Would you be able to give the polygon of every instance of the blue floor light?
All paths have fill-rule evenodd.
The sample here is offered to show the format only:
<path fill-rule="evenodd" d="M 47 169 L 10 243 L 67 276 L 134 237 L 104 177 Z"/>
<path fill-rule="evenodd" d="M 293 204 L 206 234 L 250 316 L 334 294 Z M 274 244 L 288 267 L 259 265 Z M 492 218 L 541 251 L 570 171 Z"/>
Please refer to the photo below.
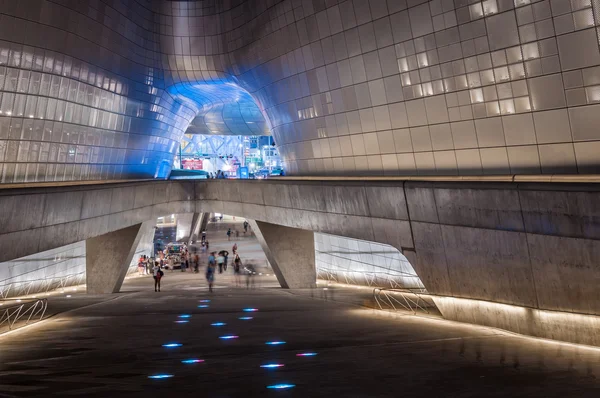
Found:
<path fill-rule="evenodd" d="M 181 314 L 183 315 L 178 315 L 178 318 L 191 318 L 191 315 L 189 314 Z"/>
<path fill-rule="evenodd" d="M 204 300 L 199 300 L 200 303 L 208 303 L 212 301 L 209 299 L 202 299 Z"/>
<path fill-rule="evenodd" d="M 167 344 L 163 344 L 162 347 L 169 348 L 175 348 L 180 347 L 183 345 L 179 343 L 169 343 Z"/>
<path fill-rule="evenodd" d="M 283 364 L 271 363 L 273 364 L 267 364 L 259 366 L 262 368 L 270 369 L 279 368 L 284 366 L 284 364 Z"/>
<path fill-rule="evenodd" d="M 219 327 L 224 326 L 227 324 L 223 322 L 215 322 L 217 323 L 212 323 L 211 326 Z"/>
<path fill-rule="evenodd" d="M 269 341 L 264 344 L 269 345 L 282 345 L 287 343 L 284 341 Z"/>
<path fill-rule="evenodd" d="M 244 308 L 243 311 L 246 312 L 256 312 L 259 310 L 256 308 Z"/>
<path fill-rule="evenodd" d="M 202 304 L 197 306 L 199 307 L 197 308 L 207 308 L 210 306 L 206 304 Z"/>
<path fill-rule="evenodd" d="M 189 364 L 202 363 L 205 361 L 201 359 L 187 359 L 180 361 L 184 364 Z"/>
<path fill-rule="evenodd" d="M 298 357 L 310 357 L 315 356 L 318 354 L 314 352 L 307 352 L 305 353 L 299 353 L 295 355 Z"/>
<path fill-rule="evenodd" d="M 237 319 L 244 320 L 250 320 L 254 318 L 252 317 L 247 316 L 245 317 L 240 317 Z"/>
<path fill-rule="evenodd" d="M 273 385 L 267 386 L 268 389 L 287 389 L 295 387 L 295 385 L 293 384 L 277 384 Z"/>
<path fill-rule="evenodd" d="M 236 339 L 240 336 L 232 335 L 226 335 L 225 336 L 221 336 L 218 338 L 225 340 Z"/>
<path fill-rule="evenodd" d="M 147 377 L 150 379 L 161 379 L 170 378 L 174 376 L 170 374 L 158 374 L 156 375 L 151 375 Z"/>

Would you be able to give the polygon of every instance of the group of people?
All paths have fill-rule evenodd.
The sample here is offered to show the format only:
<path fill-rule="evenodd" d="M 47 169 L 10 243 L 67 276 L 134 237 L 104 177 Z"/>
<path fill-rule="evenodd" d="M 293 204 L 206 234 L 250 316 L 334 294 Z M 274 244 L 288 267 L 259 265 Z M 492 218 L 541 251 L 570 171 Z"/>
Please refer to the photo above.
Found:
<path fill-rule="evenodd" d="M 155 282 L 155 291 L 160 293 L 160 281 L 164 275 L 163 268 L 169 268 L 173 271 L 177 260 L 181 262 L 181 271 L 184 272 L 191 266 L 195 273 L 199 273 L 200 257 L 196 251 L 190 252 L 185 244 L 177 259 L 172 255 L 169 255 L 166 250 L 159 252 L 159 258 L 155 260 L 145 256 L 141 256 L 138 263 L 140 275 L 151 273 Z M 206 231 L 202 231 L 201 244 L 202 253 L 209 253 L 208 258 L 205 276 L 209 286 L 209 291 L 212 292 L 216 273 L 222 274 L 227 271 L 230 261 L 230 254 L 228 250 L 213 251 L 209 252 L 209 243 L 206 237 Z M 233 260 L 232 265 L 235 283 L 239 288 L 242 271 L 247 275 L 246 283 L 248 287 L 253 284 L 252 277 L 255 273 L 254 267 L 250 264 L 243 265 L 238 250 L 237 242 L 232 247 L 232 252 Z M 249 224 L 244 220 L 244 234 L 248 231 Z M 230 241 L 232 233 L 231 229 L 228 229 L 227 234 Z"/>
<path fill-rule="evenodd" d="M 220 274 L 227 270 L 229 261 L 229 252 L 226 250 L 222 250 L 218 252 L 211 252 L 208 258 L 208 263 L 206 273 L 206 279 L 208 283 L 210 292 L 212 292 L 216 271 Z M 247 285 L 249 285 L 251 276 L 255 273 L 254 267 L 250 264 L 243 265 L 238 250 L 237 243 L 234 243 L 232 248 L 233 258 L 233 271 L 235 283 L 238 288 L 240 285 L 240 277 L 242 273 L 243 269 L 248 276 Z"/>
<path fill-rule="evenodd" d="M 207 178 L 210 179 L 226 179 L 228 178 L 222 170 L 217 170 L 217 172 L 210 172 L 207 174 Z"/>
<path fill-rule="evenodd" d="M 230 228 L 229 227 L 226 234 L 227 235 L 229 242 L 234 234 L 236 238 L 239 237 L 239 232 L 236 228 L 235 232 Z M 244 235 L 248 232 L 249 224 L 247 221 L 244 221 L 243 226 L 244 231 Z"/>
<path fill-rule="evenodd" d="M 146 275 L 150 273 L 151 272 L 154 265 L 154 260 L 149 257 L 145 255 L 142 255 L 138 260 L 138 274 L 141 275 Z"/>

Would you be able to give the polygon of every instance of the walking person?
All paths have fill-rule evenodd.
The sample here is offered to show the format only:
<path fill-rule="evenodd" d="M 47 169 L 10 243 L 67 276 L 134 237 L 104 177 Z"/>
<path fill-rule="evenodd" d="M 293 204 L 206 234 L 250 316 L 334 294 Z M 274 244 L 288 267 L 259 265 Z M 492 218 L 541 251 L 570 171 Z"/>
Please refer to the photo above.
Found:
<path fill-rule="evenodd" d="M 223 271 L 223 266 L 225 259 L 224 255 L 224 251 L 220 251 L 218 254 L 218 256 L 216 258 L 216 262 L 218 266 L 220 275 Z"/>
<path fill-rule="evenodd" d="M 223 267 L 223 271 L 226 271 L 228 266 L 228 260 L 229 252 L 223 249 L 222 254 L 224 258 Z"/>
<path fill-rule="evenodd" d="M 233 254 L 236 254 L 238 249 L 237 243 L 234 243 L 233 248 L 232 246 L 232 250 Z"/>
<path fill-rule="evenodd" d="M 231 228 L 229 228 L 226 234 L 228 238 L 228 241 L 232 240 L 231 239 L 232 232 Z"/>
<path fill-rule="evenodd" d="M 181 272 L 185 272 L 187 268 L 188 265 L 187 254 L 184 252 L 181 259 L 181 267 L 180 265 Z"/>
<path fill-rule="evenodd" d="M 160 283 L 161 279 L 164 275 L 164 273 L 161 269 L 159 263 L 157 262 L 154 267 L 153 270 L 153 276 L 155 283 L 155 292 L 160 292 L 160 287 L 161 287 Z"/>
<path fill-rule="evenodd" d="M 244 234 L 246 234 L 248 230 L 249 223 L 246 221 L 244 221 L 243 226 L 244 230 Z"/>
<path fill-rule="evenodd" d="M 145 263 L 144 262 L 145 270 L 145 275 L 150 275 L 152 272 L 152 268 L 155 262 L 153 258 L 147 257 Z"/>
<path fill-rule="evenodd" d="M 144 255 L 142 255 L 138 261 L 138 274 L 140 275 L 144 275 L 145 266 L 144 263 L 146 260 L 146 256 Z"/>
<path fill-rule="evenodd" d="M 240 256 L 236 253 L 234 256 L 234 261 L 233 266 L 234 272 L 234 276 L 236 287 L 240 287 L 240 277 L 242 264 Z"/>
<path fill-rule="evenodd" d="M 208 259 L 208 263 L 206 273 L 206 279 L 208 283 L 209 287 L 209 292 L 213 291 L 214 278 L 215 270 L 215 255 L 214 257 L 215 252 L 212 252 L 209 257 Z"/>
<path fill-rule="evenodd" d="M 194 273 L 198 273 L 199 272 L 198 267 L 199 269 L 199 255 L 196 253 L 194 256 Z"/>
<path fill-rule="evenodd" d="M 247 277 L 246 278 L 246 285 L 247 289 L 250 289 L 250 286 L 254 287 L 254 279 L 253 277 L 256 272 L 254 266 L 251 264 L 247 264 L 244 268 L 246 272 Z"/>

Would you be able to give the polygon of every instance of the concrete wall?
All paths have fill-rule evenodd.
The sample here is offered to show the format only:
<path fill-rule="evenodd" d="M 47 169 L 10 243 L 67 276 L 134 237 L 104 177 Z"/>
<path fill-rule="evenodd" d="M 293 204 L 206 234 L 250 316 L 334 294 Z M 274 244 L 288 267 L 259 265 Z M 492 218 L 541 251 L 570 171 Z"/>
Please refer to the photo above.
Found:
<path fill-rule="evenodd" d="M 149 182 L 55 187 L 55 188 L 9 189 L 0 190 L 0 261 L 5 261 L 45 251 L 77 242 L 162 216 L 175 213 L 189 213 L 194 211 L 194 184 L 165 181 Z"/>
<path fill-rule="evenodd" d="M 17 253 L 30 254 L 38 248 L 48 248 L 66 239 L 64 231 L 73 230 L 75 236 L 91 237 L 165 214 L 185 212 L 220 212 L 278 225 L 387 244 L 397 248 L 408 258 L 427 290 L 434 295 L 454 297 L 479 303 L 488 302 L 499 303 L 508 308 L 527 308 L 534 312 L 555 313 L 569 312 L 583 316 L 577 319 L 587 320 L 571 326 L 580 330 L 577 334 L 561 329 L 559 318 L 544 315 L 544 328 L 530 321 L 529 334 L 594 344 L 590 336 L 597 332 L 592 326 L 600 312 L 600 294 L 596 288 L 600 279 L 600 270 L 597 262 L 600 252 L 600 192 L 595 185 L 488 183 L 465 183 L 374 181 L 215 181 L 191 182 L 153 182 L 120 186 L 65 188 L 61 191 L 45 190 L 20 191 L 6 190 L 0 194 L 0 212 L 6 212 L 0 219 L 0 260 L 10 260 Z M 525 319 L 519 311 L 503 311 L 488 317 L 481 304 L 459 311 L 441 303 L 439 307 L 447 318 L 460 320 L 475 319 L 480 323 L 519 331 L 524 329 L 516 326 Z M 70 198 L 70 206 L 65 205 L 65 198 Z M 11 214 L 24 214 L 19 219 Z"/>

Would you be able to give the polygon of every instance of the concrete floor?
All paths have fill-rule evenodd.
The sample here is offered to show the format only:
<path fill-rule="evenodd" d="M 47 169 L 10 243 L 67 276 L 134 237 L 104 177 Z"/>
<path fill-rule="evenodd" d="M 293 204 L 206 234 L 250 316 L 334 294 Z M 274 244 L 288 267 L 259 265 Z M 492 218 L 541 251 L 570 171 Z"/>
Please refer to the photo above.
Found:
<path fill-rule="evenodd" d="M 287 291 L 277 288 L 273 276 L 260 278 L 260 289 L 248 290 L 231 287 L 232 275 L 218 275 L 216 293 L 209 295 L 201 274 L 175 272 L 165 274 L 162 293 L 154 293 L 150 276 L 126 280 L 123 293 L 91 301 L 75 293 L 70 299 L 73 310 L 56 315 L 44 323 L 0 338 L 0 396 L 84 395 L 89 397 L 140 396 L 253 397 L 257 396 L 308 397 L 420 397 L 424 396 L 473 397 L 537 396 L 548 397 L 597 397 L 600 393 L 600 350 L 539 341 L 493 330 L 420 317 L 394 315 L 361 307 L 351 300 L 344 300 L 352 294 L 339 289 L 334 302 L 304 291 Z M 278 383 L 295 384 L 291 390 L 270 390 L 266 387 Z M 153 381 L 148 376 L 162 373 L 173 374 L 173 378 Z M 188 324 L 174 323 L 180 314 L 192 314 Z M 268 370 L 259 367 L 268 363 L 283 363 L 283 368 Z M 204 363 L 184 364 L 180 361 L 190 358 L 204 359 Z M 318 352 L 316 357 L 296 357 L 297 352 Z M 282 340 L 288 343 L 280 346 L 265 345 L 270 340 Z M 162 348 L 163 344 L 172 342 L 184 344 L 178 348 Z M 218 339 L 225 334 L 239 335 L 234 341 Z M 203 298 L 211 300 L 208 308 L 197 308 Z M 258 307 L 257 313 L 243 313 L 245 307 Z M 254 316 L 253 320 L 239 320 L 240 316 Z M 221 327 L 210 326 L 216 322 L 228 323 Z"/>

